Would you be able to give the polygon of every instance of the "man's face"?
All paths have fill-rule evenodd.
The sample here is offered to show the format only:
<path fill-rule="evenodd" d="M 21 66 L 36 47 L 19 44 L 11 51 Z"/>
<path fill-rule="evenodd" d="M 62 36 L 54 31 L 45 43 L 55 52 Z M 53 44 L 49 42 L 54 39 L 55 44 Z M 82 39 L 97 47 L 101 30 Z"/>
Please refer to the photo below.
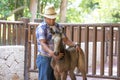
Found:
<path fill-rule="evenodd" d="M 49 26 L 53 26 L 55 24 L 55 20 L 57 19 L 50 19 L 45 17 L 45 21 Z"/>

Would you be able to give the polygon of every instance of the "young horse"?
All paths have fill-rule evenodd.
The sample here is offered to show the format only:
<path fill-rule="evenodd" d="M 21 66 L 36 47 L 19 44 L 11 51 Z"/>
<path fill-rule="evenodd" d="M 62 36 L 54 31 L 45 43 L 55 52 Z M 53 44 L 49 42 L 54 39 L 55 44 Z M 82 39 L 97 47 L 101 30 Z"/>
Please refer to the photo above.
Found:
<path fill-rule="evenodd" d="M 70 47 L 66 49 L 64 44 L 62 40 L 63 30 L 61 29 L 54 31 L 56 30 L 51 29 L 52 37 L 54 44 L 54 51 L 56 56 L 60 53 L 64 53 L 64 57 L 62 59 L 58 60 L 56 60 L 52 58 L 51 65 L 54 70 L 54 73 L 56 80 L 66 80 L 67 76 L 68 72 L 69 73 L 71 80 L 76 80 L 75 73 L 74 75 L 74 70 L 76 67 L 80 70 L 78 71 L 81 71 L 83 78 L 83 80 L 87 80 L 86 76 L 85 65 L 85 60 L 84 53 L 81 48 L 78 52 L 75 48 L 76 47 Z"/>

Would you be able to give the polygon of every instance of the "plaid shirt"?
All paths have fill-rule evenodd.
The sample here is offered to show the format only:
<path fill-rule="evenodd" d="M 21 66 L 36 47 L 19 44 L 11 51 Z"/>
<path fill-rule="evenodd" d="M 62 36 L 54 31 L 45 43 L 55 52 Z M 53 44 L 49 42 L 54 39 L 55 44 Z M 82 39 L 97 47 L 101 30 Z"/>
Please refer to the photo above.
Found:
<path fill-rule="evenodd" d="M 47 52 L 43 50 L 41 45 L 40 42 L 41 39 L 45 39 L 46 40 L 49 47 L 53 50 L 53 43 L 51 39 L 52 37 L 52 35 L 49 31 L 50 27 L 44 22 L 40 23 L 40 24 L 36 29 L 36 36 L 37 40 L 38 52 L 39 52 L 43 53 L 47 55 L 48 53 Z M 56 22 L 55 27 L 59 27 L 59 26 Z"/>

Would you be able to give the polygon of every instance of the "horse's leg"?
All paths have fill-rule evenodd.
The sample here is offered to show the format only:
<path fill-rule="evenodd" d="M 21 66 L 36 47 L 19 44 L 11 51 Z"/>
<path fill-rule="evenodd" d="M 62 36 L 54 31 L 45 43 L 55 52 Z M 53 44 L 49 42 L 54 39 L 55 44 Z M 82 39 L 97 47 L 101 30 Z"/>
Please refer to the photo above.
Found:
<path fill-rule="evenodd" d="M 80 69 L 81 75 L 82 73 L 83 80 L 87 80 L 86 73 L 84 69 Z"/>
<path fill-rule="evenodd" d="M 76 80 L 75 73 L 74 75 L 74 70 L 70 70 L 69 73 L 71 80 Z"/>
<path fill-rule="evenodd" d="M 85 63 L 85 59 L 84 52 L 81 50 L 79 54 L 78 67 L 79 71 L 80 69 L 81 75 L 82 73 L 83 80 L 87 80 L 86 76 Z"/>
<path fill-rule="evenodd" d="M 87 80 L 85 67 L 84 64 L 84 63 L 80 65 L 79 64 L 79 69 L 82 75 L 83 79 L 83 80 Z"/>
<path fill-rule="evenodd" d="M 56 80 L 61 80 L 61 79 L 60 75 L 58 71 L 54 70 L 54 75 Z"/>
<path fill-rule="evenodd" d="M 61 75 L 61 80 L 66 80 L 67 78 L 67 72 L 62 72 Z"/>

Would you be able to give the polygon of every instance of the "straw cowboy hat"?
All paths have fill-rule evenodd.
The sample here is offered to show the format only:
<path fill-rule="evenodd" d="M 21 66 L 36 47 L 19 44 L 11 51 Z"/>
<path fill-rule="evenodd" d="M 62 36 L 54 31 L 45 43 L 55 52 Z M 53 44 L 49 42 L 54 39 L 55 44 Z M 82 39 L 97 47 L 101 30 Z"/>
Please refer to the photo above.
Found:
<path fill-rule="evenodd" d="M 43 15 L 42 13 L 41 16 L 43 16 L 47 18 L 54 19 L 56 18 L 57 14 L 53 5 L 49 5 L 45 7 L 45 11 Z"/>

